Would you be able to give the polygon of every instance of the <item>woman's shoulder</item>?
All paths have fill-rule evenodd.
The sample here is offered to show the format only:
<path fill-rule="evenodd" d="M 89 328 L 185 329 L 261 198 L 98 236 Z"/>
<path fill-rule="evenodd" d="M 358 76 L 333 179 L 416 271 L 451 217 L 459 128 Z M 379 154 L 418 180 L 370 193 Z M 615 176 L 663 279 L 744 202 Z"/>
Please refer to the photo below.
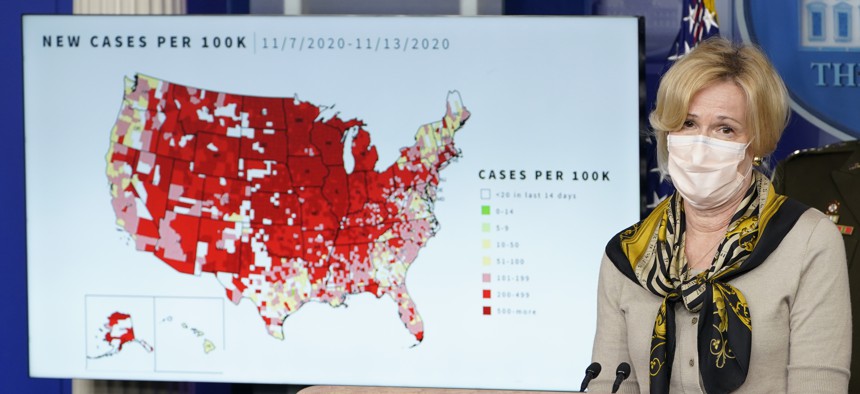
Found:
<path fill-rule="evenodd" d="M 827 215 L 814 208 L 807 208 L 800 216 L 790 231 L 781 242 L 779 248 L 785 251 L 789 251 L 791 255 L 808 257 L 799 260 L 809 263 L 809 258 L 816 255 L 832 253 L 836 251 L 840 252 L 844 251 L 842 236 L 836 226 Z"/>
<path fill-rule="evenodd" d="M 787 237 L 793 238 L 793 242 L 801 242 L 805 239 L 809 239 L 814 234 L 818 235 L 824 239 L 829 239 L 841 245 L 841 237 L 835 225 L 824 213 L 789 197 L 784 200 L 776 211 L 770 214 L 765 214 L 761 219 L 765 220 L 760 224 L 762 231 L 761 235 L 763 239 L 767 239 L 771 242 L 779 243 Z"/>
<path fill-rule="evenodd" d="M 818 233 L 827 238 L 831 238 L 839 242 L 836 243 L 842 244 L 841 235 L 836 226 L 829 217 L 819 210 L 815 208 L 806 207 L 806 209 L 800 216 L 792 231 L 801 231 L 807 234 Z"/>

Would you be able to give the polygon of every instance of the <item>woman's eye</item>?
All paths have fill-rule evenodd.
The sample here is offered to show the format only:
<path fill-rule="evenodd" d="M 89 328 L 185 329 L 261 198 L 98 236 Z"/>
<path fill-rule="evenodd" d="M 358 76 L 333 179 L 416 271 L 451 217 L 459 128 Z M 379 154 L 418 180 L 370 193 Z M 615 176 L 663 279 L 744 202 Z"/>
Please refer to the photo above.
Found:
<path fill-rule="evenodd" d="M 684 128 L 690 128 L 694 127 L 694 122 L 689 120 L 688 120 L 684 122 L 683 125 Z"/>
<path fill-rule="evenodd" d="M 723 127 L 719 129 L 720 133 L 725 134 L 730 134 L 734 133 L 734 130 L 730 127 Z"/>

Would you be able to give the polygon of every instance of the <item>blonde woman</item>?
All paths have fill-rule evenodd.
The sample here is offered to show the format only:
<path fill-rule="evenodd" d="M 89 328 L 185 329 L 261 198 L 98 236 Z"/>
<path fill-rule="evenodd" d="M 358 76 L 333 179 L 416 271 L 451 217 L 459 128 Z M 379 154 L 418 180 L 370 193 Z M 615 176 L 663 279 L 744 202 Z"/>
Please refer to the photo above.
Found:
<path fill-rule="evenodd" d="M 845 254 L 839 232 L 825 215 L 774 192 L 767 177 L 754 166 L 754 158 L 772 154 L 788 118 L 788 100 L 785 85 L 765 56 L 754 46 L 739 46 L 719 38 L 707 40 L 672 66 L 662 79 L 650 121 L 656 133 L 661 164 L 678 191 L 661 203 L 647 218 L 614 236 L 608 243 L 600 271 L 598 291 L 598 319 L 592 358 L 609 369 L 622 362 L 630 363 L 631 374 L 618 391 L 628 393 L 846 393 L 848 383 L 851 342 L 851 317 Z M 591 392 L 609 392 L 615 376 L 607 372 L 591 384 Z"/>

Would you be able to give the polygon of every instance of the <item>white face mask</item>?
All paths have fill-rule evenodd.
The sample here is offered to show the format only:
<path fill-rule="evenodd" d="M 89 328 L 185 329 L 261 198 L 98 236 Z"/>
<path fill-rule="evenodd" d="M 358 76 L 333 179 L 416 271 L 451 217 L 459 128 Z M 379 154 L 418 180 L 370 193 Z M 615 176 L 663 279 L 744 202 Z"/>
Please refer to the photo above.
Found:
<path fill-rule="evenodd" d="M 749 144 L 726 141 L 699 135 L 675 135 L 669 134 L 667 138 L 668 156 L 668 172 L 676 189 L 691 206 L 697 209 L 704 209 L 716 207 L 725 203 L 744 187 L 744 181 L 752 170 L 752 159 L 747 159 L 746 150 Z"/>

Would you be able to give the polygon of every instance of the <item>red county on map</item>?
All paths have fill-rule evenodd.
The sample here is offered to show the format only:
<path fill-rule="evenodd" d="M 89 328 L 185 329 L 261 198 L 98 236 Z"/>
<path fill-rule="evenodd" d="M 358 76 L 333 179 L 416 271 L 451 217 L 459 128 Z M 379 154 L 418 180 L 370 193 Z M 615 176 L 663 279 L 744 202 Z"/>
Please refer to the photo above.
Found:
<path fill-rule="evenodd" d="M 397 302 L 400 319 L 420 344 L 424 337 L 423 322 L 405 284 L 407 270 L 439 226 L 434 214 L 440 171 L 461 153 L 454 147 L 454 135 L 470 116 L 456 91 L 448 94 L 446 111 L 440 121 L 418 127 L 414 145 L 401 148 L 398 160 L 380 172 L 374 170 L 379 157 L 362 120 L 344 120 L 326 113 L 331 109 L 293 98 L 254 97 L 216 92 L 185 86 L 138 74 L 134 79 L 126 78 L 123 104 L 111 134 L 111 146 L 107 154 L 107 171 L 117 223 L 133 238 L 137 250 L 150 252 L 182 274 L 214 273 L 234 304 L 247 297 L 256 305 L 270 335 L 283 340 L 282 326 L 286 318 L 310 300 L 336 306 L 343 305 L 348 295 L 369 292 L 380 298 L 385 294 Z"/>

